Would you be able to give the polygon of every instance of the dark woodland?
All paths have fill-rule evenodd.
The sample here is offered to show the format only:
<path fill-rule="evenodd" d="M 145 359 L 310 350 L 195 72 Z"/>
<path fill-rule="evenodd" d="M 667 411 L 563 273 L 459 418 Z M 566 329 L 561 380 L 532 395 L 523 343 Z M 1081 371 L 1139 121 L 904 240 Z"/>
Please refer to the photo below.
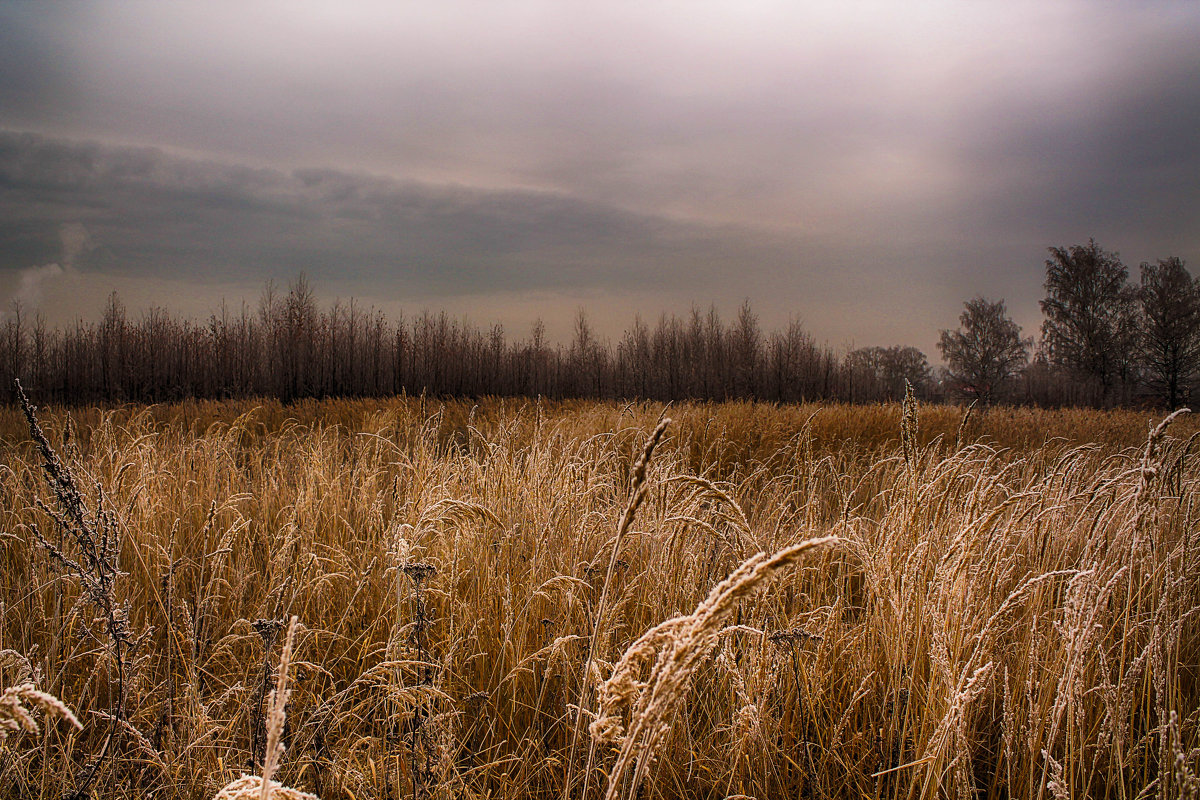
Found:
<path fill-rule="evenodd" d="M 939 348 L 948 366 L 932 370 L 924 353 L 908 346 L 858 348 L 841 355 L 819 342 L 796 321 L 781 330 L 763 331 L 748 301 L 726 322 L 713 307 L 679 316 L 664 314 L 651 324 L 637 316 L 616 342 L 598 337 L 585 311 L 579 311 L 570 343 L 549 344 L 539 321 L 524 336 L 511 336 L 498 325 L 486 329 L 429 310 L 395 320 L 353 301 L 320 308 L 311 285 L 302 275 L 283 292 L 268 285 L 256 307 L 223 308 L 204 322 L 177 318 L 158 308 L 132 316 L 117 295 L 110 296 L 99 321 L 54 330 L 14 308 L 0 325 L 0 382 L 10 403 L 16 378 L 39 400 L 71 404 L 164 402 L 189 398 L 277 397 L 286 402 L 307 398 L 423 395 L 444 397 L 511 396 L 606 399 L 885 402 L 902 398 L 908 384 L 921 400 L 1109 407 L 1118 405 L 1179 406 L 1190 400 L 1200 369 L 1200 292 L 1179 258 L 1141 266 L 1142 286 L 1131 286 L 1120 260 L 1091 242 L 1085 246 L 1049 249 L 1042 340 L 1023 339 L 1000 301 L 968 300 L 958 331 L 943 331 Z"/>

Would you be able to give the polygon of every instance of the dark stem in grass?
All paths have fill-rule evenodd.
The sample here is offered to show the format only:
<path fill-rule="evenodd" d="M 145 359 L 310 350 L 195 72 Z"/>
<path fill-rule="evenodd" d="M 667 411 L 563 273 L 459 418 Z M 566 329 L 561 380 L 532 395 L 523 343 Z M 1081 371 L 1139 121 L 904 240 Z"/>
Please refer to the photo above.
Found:
<path fill-rule="evenodd" d="M 46 537 L 36 523 L 29 525 L 34 537 L 63 574 L 75 575 L 83 593 L 96 610 L 105 638 L 102 644 L 112 657 L 116 673 L 109 713 L 101 715 L 109 720 L 109 730 L 100 751 L 78 777 L 75 788 L 65 793 L 64 797 L 85 797 L 110 751 L 118 751 L 126 733 L 133 729 L 127 718 L 127 696 L 131 657 L 140 642 L 131 636 L 128 605 L 117 602 L 117 580 L 124 575 L 119 568 L 121 541 L 118 519 L 114 511 L 105 507 L 103 489 L 98 484 L 96 512 L 91 512 L 75 475 L 60 459 L 50 444 L 20 381 L 15 380 L 15 389 L 39 455 L 45 479 L 55 498 L 57 508 L 53 509 L 37 498 L 36 505 L 53 520 L 61 542 L 69 542 L 79 555 L 74 558 Z"/>
<path fill-rule="evenodd" d="M 265 713 L 265 703 L 271 679 L 270 656 L 275 641 L 285 622 L 278 619 L 258 619 L 252 624 L 263 640 L 264 650 L 261 681 L 255 704 L 256 713 L 253 718 L 253 726 L 251 744 L 251 756 L 248 768 L 253 771 L 261 771 L 264 762 L 267 737 Z"/>
<path fill-rule="evenodd" d="M 164 597 L 164 625 L 167 697 L 165 707 L 160 715 L 155 734 L 155 748 L 161 750 L 164 732 L 168 729 L 174 732 L 175 700 L 176 690 L 173 660 L 173 608 L 172 604 L 174 583 L 173 577 L 178 563 L 173 561 L 161 581 Z"/>
<path fill-rule="evenodd" d="M 433 778 L 432 763 L 432 742 L 425 724 L 429 715 L 426 697 L 422 695 L 414 711 L 410 727 L 410 769 L 413 799 L 427 796 Z M 418 686 L 429 686 L 432 682 L 432 670 L 428 662 L 427 631 L 431 621 L 421 591 L 423 582 L 434 575 L 437 569 L 430 563 L 409 563 L 404 565 L 403 572 L 412 580 L 413 590 L 410 598 L 413 612 L 414 624 L 413 638 L 417 648 L 420 665 L 418 669 Z"/>
<path fill-rule="evenodd" d="M 192 611 L 191 667 L 194 686 L 194 696 L 198 698 L 203 697 L 204 687 L 205 671 L 199 667 L 207 633 L 206 618 L 206 608 L 207 594 L 198 591 Z M 215 499 L 210 505 L 199 539 L 202 554 L 199 567 L 199 587 L 207 586 L 207 572 L 209 558 L 214 554 L 207 551 L 207 533 L 214 524 L 217 508 Z M 217 553 L 228 552 L 228 549 L 218 549 Z"/>

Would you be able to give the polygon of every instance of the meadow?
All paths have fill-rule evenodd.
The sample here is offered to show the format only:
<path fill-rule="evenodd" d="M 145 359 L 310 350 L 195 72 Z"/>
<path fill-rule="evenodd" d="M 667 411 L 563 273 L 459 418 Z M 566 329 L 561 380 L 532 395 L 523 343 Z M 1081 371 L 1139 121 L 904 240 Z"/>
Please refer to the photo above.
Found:
<path fill-rule="evenodd" d="M 37 410 L 43 444 L 19 407 L 0 408 L 0 689 L 0 797 L 260 797 L 263 774 L 274 797 L 369 798 L 1115 798 L 1200 797 L 1200 462 L 1197 418 L 1146 412 L 886 405 L 653 404 L 399 399 L 386 401 L 232 402 Z"/>

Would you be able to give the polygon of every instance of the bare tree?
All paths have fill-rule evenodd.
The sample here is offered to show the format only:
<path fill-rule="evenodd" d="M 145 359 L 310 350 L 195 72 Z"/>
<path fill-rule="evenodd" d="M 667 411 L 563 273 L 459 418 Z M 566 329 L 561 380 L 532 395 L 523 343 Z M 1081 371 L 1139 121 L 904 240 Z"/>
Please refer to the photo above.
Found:
<path fill-rule="evenodd" d="M 101 325 L 98 332 L 100 341 L 100 353 L 99 366 L 101 370 L 102 390 L 104 397 L 124 401 L 127 397 L 127 375 L 129 363 L 129 329 L 126 316 L 126 309 L 115 290 L 109 296 L 103 314 Z"/>
<path fill-rule="evenodd" d="M 650 396 L 653 367 L 651 356 L 650 331 L 639 313 L 634 320 L 633 327 L 626 331 L 618 347 L 618 367 L 621 373 L 620 391 L 626 396 L 645 398 Z"/>
<path fill-rule="evenodd" d="M 820 351 L 812 337 L 797 320 L 792 320 L 784 331 L 774 333 L 770 339 L 767 356 L 769 379 L 768 397 L 777 401 L 794 402 L 821 396 L 824 370 L 823 359 L 825 355 Z"/>
<path fill-rule="evenodd" d="M 931 372 L 926 355 L 916 347 L 908 346 L 891 346 L 884 351 L 883 365 L 884 369 L 883 373 L 890 399 L 901 400 L 905 395 L 907 382 L 921 396 L 928 396 L 931 380 Z"/>
<path fill-rule="evenodd" d="M 1093 239 L 1085 246 L 1073 246 L 1069 249 L 1049 247 L 1052 258 L 1046 261 L 1047 275 L 1044 286 L 1047 293 L 1041 305 L 1045 318 L 1042 328 L 1043 344 L 1051 364 L 1064 369 L 1099 392 L 1098 400 L 1106 404 L 1114 401 L 1114 391 L 1129 375 L 1132 365 L 1136 293 L 1127 283 L 1127 270 L 1116 253 L 1102 250 Z"/>
<path fill-rule="evenodd" d="M 576 396 L 595 397 L 603 397 L 603 375 L 607 359 L 607 352 L 594 333 L 585 311 L 580 307 L 575 319 L 574 337 L 570 347 L 569 362 L 574 382 L 573 392 Z"/>
<path fill-rule="evenodd" d="M 907 382 L 922 396 L 927 395 L 931 379 L 931 371 L 926 357 L 922 351 L 912 346 L 896 346 L 885 348 L 876 346 L 852 350 L 845 356 L 844 369 L 849 373 L 851 384 L 851 402 L 897 401 L 904 397 Z"/>
<path fill-rule="evenodd" d="M 749 298 L 740 307 L 735 321 L 729 333 L 730 353 L 734 381 L 733 386 L 735 396 L 742 399 L 755 399 L 759 393 L 758 378 L 763 355 L 763 336 L 758 323 L 758 317 L 752 312 Z"/>
<path fill-rule="evenodd" d="M 0 328 L 0 380 L 4 381 L 4 393 L 15 400 L 16 394 L 14 381 L 19 378 L 30 381 L 25 372 L 27 368 L 27 349 L 22 308 L 19 302 L 14 300 L 11 305 L 11 312 L 6 318 L 1 317 L 3 324 Z"/>
<path fill-rule="evenodd" d="M 1027 363 L 1033 339 L 1021 339 L 1021 328 L 1007 314 L 1004 301 L 990 302 L 978 296 L 965 303 L 965 309 L 960 316 L 960 328 L 954 331 L 942 329 L 938 347 L 947 363 L 953 391 L 963 397 L 989 404 L 1008 395 L 1014 378 Z"/>
<path fill-rule="evenodd" d="M 1140 265 L 1141 285 L 1138 295 L 1141 318 L 1138 333 L 1139 352 L 1148 388 L 1172 409 L 1185 402 L 1192 381 L 1200 370 L 1200 287 L 1186 269 L 1182 260 L 1175 256 L 1152 264 L 1144 262 Z"/>

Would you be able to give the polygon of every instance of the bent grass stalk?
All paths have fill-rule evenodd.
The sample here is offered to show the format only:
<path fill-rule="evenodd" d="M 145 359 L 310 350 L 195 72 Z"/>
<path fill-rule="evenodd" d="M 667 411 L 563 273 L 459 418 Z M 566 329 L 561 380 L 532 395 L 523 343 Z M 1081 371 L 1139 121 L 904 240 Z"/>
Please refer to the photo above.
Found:
<path fill-rule="evenodd" d="M 580 692 L 576 706 L 576 716 L 567 761 L 568 767 L 563 789 L 564 798 L 569 796 L 573 783 L 574 758 L 584 716 L 589 705 L 592 666 L 595 660 L 598 644 L 603 635 L 603 624 L 611 582 L 619 558 L 620 546 L 648 492 L 646 472 L 654 451 L 672 419 L 663 417 L 646 442 L 643 452 L 633 468 L 630 498 L 620 519 L 614 539 L 597 608 L 592 621 L 588 652 L 583 669 Z M 596 749 L 594 739 L 590 745 L 583 779 L 584 783 L 581 796 L 587 796 Z"/>
<path fill-rule="evenodd" d="M 738 601 L 747 596 L 778 571 L 796 562 L 809 551 L 837 542 L 838 537 L 828 536 L 808 540 L 784 549 L 770 556 L 760 552 L 744 562 L 727 578 L 716 586 L 692 614 L 667 620 L 648 631 L 630 646 L 617 664 L 611 677 L 602 685 L 600 708 L 596 720 L 590 727 L 594 743 L 621 738 L 620 750 L 608 778 L 605 800 L 616 800 L 627 773 L 633 768 L 627 796 L 633 797 L 670 728 L 668 721 L 686 695 L 688 682 L 699 664 L 717 643 L 725 622 L 735 612 Z M 653 656 L 655 660 L 644 689 L 635 678 L 641 669 Z M 631 721 L 627 732 L 622 730 L 619 720 L 620 707 L 631 705 Z"/>

